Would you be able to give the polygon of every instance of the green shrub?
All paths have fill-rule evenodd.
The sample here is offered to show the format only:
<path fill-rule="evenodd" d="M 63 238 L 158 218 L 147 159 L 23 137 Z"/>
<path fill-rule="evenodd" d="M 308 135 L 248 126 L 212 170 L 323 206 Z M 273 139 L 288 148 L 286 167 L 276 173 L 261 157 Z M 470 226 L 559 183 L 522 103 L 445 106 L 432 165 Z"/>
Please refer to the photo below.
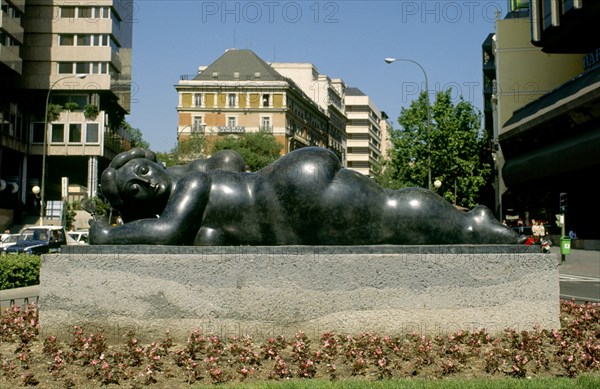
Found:
<path fill-rule="evenodd" d="M 0 255 L 0 290 L 36 285 L 39 285 L 39 279 L 41 260 L 40 256 L 23 254 L 12 254 L 8 255 Z"/>

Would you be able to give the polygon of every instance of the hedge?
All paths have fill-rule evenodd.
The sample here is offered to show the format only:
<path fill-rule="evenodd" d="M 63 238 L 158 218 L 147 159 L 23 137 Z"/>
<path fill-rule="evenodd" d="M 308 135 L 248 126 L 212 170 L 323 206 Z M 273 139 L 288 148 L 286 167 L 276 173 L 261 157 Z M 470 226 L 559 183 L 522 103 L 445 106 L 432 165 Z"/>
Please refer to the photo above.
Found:
<path fill-rule="evenodd" d="M 12 254 L 8 255 L 0 255 L 0 290 L 36 285 L 40 284 L 39 283 L 40 268 L 41 262 L 41 257 L 36 255 L 18 254 Z"/>

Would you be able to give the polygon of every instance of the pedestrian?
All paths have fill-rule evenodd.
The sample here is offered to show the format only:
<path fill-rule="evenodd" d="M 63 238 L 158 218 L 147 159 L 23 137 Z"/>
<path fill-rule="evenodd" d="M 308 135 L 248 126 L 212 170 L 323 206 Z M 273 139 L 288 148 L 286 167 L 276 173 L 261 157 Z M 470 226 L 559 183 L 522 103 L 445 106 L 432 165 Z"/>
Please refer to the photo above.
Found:
<path fill-rule="evenodd" d="M 538 221 L 538 229 L 540 237 L 540 239 L 544 237 L 545 237 L 546 233 L 544 225 L 542 221 Z"/>
<path fill-rule="evenodd" d="M 533 220 L 532 218 L 532 229 L 531 227 L 534 242 L 537 243 L 539 242 L 541 234 L 540 226 L 539 225 L 534 218 Z"/>
<path fill-rule="evenodd" d="M 574 232 L 576 231 L 570 230 L 568 235 L 570 235 L 568 236 L 572 239 L 577 239 L 577 234 Z"/>

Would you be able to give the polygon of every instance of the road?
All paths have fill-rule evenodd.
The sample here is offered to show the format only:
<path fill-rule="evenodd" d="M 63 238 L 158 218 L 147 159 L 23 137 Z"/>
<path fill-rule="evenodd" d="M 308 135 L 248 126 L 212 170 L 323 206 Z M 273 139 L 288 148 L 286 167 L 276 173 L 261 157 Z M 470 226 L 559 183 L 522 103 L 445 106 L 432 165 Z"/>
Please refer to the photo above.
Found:
<path fill-rule="evenodd" d="M 559 276 L 561 297 L 565 299 L 574 299 L 579 302 L 600 302 L 600 251 L 582 250 L 571 250 L 571 254 L 566 256 L 564 262 L 559 265 Z M 559 248 L 552 246 L 552 253 L 559 253 Z"/>
<path fill-rule="evenodd" d="M 561 298 L 568 299 L 574 299 L 578 302 L 600 302 L 600 251 L 580 250 L 571 250 L 571 254 L 567 256 L 565 262 L 559 265 L 559 281 Z M 31 287 L 0 291 L 0 308 L 6 308 L 13 304 L 22 304 L 38 302 L 39 286 L 29 286 Z M 559 255 L 559 247 L 552 247 L 550 252 Z"/>

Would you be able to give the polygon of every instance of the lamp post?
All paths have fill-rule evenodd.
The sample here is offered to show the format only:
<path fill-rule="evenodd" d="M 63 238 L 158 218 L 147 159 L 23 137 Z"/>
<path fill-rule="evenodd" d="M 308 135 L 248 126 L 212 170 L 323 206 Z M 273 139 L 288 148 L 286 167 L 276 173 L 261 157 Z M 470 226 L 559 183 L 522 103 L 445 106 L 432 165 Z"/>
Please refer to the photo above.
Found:
<path fill-rule="evenodd" d="M 83 79 L 87 76 L 84 74 L 78 74 L 76 75 L 72 75 L 60 78 L 53 83 L 49 88 L 47 93 L 45 105 L 44 128 L 43 146 L 42 155 L 42 173 L 41 178 L 40 201 L 40 225 L 44 225 L 44 212 L 45 190 L 46 159 L 47 149 L 48 127 L 48 116 L 49 100 L 51 92 L 55 85 L 59 82 L 63 80 L 71 78 L 76 78 Z"/>
<path fill-rule="evenodd" d="M 420 68 L 423 73 L 425 80 L 426 99 L 427 119 L 427 128 L 428 160 L 428 189 L 432 190 L 431 162 L 431 110 L 429 98 L 428 78 L 425 69 L 419 63 L 415 61 L 410 59 L 394 58 L 389 57 L 384 59 L 386 63 L 390 64 L 397 61 L 403 61 L 412 63 L 416 65 Z"/>

